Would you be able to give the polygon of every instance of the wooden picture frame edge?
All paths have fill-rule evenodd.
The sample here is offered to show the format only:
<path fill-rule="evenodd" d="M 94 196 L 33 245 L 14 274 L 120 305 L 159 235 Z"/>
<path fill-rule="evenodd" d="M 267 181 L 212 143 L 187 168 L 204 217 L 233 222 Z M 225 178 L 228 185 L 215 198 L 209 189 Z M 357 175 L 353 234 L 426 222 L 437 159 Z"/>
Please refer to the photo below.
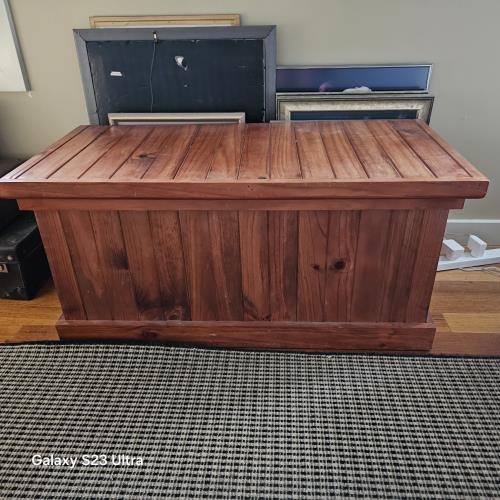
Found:
<path fill-rule="evenodd" d="M 245 123 L 245 112 L 225 112 L 215 113 L 208 112 L 206 113 L 108 113 L 109 125 L 119 125 L 121 121 L 134 121 L 143 122 L 148 125 L 148 122 L 160 121 L 166 124 L 193 123 L 229 123 L 240 124 Z"/>
<path fill-rule="evenodd" d="M 384 109 L 379 105 L 385 103 L 393 104 L 393 109 L 417 109 L 417 118 L 429 123 L 435 96 L 427 94 L 378 93 L 348 94 L 340 92 L 324 93 L 285 93 L 276 93 L 276 120 L 291 120 L 291 112 L 296 111 L 345 111 L 361 109 L 371 110 Z M 366 106 L 360 107 L 360 103 L 366 103 Z"/>
<path fill-rule="evenodd" d="M 91 28 L 135 27 L 151 27 L 158 26 L 164 27 L 173 26 L 177 27 L 188 26 L 241 26 L 241 18 L 240 14 L 194 14 L 192 15 L 149 15 L 127 16 L 93 16 L 89 17 L 89 23 Z"/>

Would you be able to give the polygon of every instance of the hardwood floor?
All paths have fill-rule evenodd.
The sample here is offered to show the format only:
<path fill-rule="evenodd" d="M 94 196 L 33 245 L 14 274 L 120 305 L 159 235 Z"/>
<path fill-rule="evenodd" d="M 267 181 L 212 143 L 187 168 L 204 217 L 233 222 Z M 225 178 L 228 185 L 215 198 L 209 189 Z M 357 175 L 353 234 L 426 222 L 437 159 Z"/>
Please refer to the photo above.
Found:
<path fill-rule="evenodd" d="M 454 270 L 437 273 L 431 305 L 431 315 L 437 327 L 437 331 L 432 350 L 435 354 L 467 354 L 500 355 L 500 273 L 489 272 L 485 270 L 479 271 Z M 52 283 L 48 282 L 33 301 L 22 301 L 0 300 L 0 342 L 54 341 L 59 339 L 54 325 L 61 313 L 59 302 Z"/>

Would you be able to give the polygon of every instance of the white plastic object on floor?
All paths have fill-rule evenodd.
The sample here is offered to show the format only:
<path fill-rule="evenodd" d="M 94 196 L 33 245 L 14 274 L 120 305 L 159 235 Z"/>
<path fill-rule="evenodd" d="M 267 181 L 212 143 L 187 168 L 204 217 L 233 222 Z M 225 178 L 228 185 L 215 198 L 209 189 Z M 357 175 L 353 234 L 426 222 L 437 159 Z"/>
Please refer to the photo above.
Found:
<path fill-rule="evenodd" d="M 500 263 L 500 249 L 492 249 L 485 251 L 482 257 L 474 257 L 469 253 L 467 253 L 455 260 L 449 260 L 445 257 L 441 256 L 438 264 L 437 271 L 441 271 L 454 269 L 458 269 L 470 267 L 482 266 L 491 264 Z"/>
<path fill-rule="evenodd" d="M 470 234 L 467 246 L 469 248 L 471 256 L 476 257 L 482 257 L 485 252 L 487 247 L 487 243 L 475 235 Z"/>
<path fill-rule="evenodd" d="M 442 243 L 442 252 L 448 260 L 455 260 L 464 255 L 465 249 L 464 247 L 454 240 L 450 239 L 445 239 Z"/>

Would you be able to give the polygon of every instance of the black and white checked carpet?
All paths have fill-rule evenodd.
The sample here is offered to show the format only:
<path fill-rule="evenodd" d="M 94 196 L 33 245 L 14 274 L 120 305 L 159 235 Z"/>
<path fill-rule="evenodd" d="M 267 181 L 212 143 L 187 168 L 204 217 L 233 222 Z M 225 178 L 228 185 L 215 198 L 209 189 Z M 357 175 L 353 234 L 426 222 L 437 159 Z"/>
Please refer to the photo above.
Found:
<path fill-rule="evenodd" d="M 47 344 L 0 347 L 0 498 L 306 498 L 500 498 L 500 359 L 346 355 L 320 355 L 169 348 L 164 346 Z M 75 459 L 75 465 L 55 464 L 56 459 Z"/>

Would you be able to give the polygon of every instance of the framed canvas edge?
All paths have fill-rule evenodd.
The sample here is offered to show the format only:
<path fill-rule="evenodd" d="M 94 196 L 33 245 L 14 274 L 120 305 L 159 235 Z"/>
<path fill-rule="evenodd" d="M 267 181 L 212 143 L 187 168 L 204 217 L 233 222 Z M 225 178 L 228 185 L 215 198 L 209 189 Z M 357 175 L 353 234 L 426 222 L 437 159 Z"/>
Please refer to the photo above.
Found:
<path fill-rule="evenodd" d="M 429 124 L 434 101 L 434 96 L 427 94 L 411 94 L 406 95 L 398 94 L 355 94 L 335 93 L 276 93 L 276 116 L 278 120 L 283 120 L 287 121 L 291 120 L 291 113 L 298 110 L 315 111 L 345 111 L 354 110 L 355 105 L 365 102 L 368 105 L 362 109 L 370 110 L 381 109 L 376 105 L 384 102 L 391 103 L 421 103 L 420 107 L 415 107 L 417 110 L 417 118 L 422 120 Z"/>
<path fill-rule="evenodd" d="M 89 123 L 93 125 L 99 125 L 99 118 L 97 108 L 97 104 L 95 96 L 91 71 L 87 50 L 86 41 L 82 38 L 77 30 L 73 30 L 77 54 L 81 75 L 86 105 L 89 118 Z"/>
<path fill-rule="evenodd" d="M 73 30 L 84 90 L 85 98 L 90 124 L 99 124 L 97 105 L 93 88 L 93 83 L 86 45 L 88 41 L 153 40 L 153 30 L 157 35 L 159 39 L 185 39 L 189 40 L 198 37 L 202 39 L 244 39 L 253 38 L 263 40 L 263 61 L 265 78 L 264 85 L 264 100 L 263 121 L 268 121 L 275 118 L 276 84 L 276 25 L 270 25 L 256 26 L 217 27 L 209 28 L 160 28 L 156 30 L 141 28 L 132 29 L 122 28 L 85 29 L 77 29 Z"/>
<path fill-rule="evenodd" d="M 101 41 L 147 41 L 153 39 L 153 31 L 159 40 L 222 39 L 250 39 L 255 38 L 264 40 L 275 31 L 276 25 L 255 25 L 249 26 L 182 27 L 175 27 L 167 28 L 163 27 L 155 28 L 112 28 L 78 29 L 72 30 L 76 33 L 86 42 Z"/>
<path fill-rule="evenodd" d="M 217 25 L 218 26 L 241 26 L 241 18 L 240 14 L 187 14 L 185 15 L 158 15 L 114 16 L 110 15 L 106 16 L 93 16 L 89 17 L 89 23 L 91 28 L 99 29 L 110 28 L 114 26 L 129 27 L 129 23 L 138 22 L 148 22 L 143 27 L 167 27 L 171 26 L 181 27 L 192 24 L 203 26 Z M 141 26 L 132 26 L 135 28 Z"/>
<path fill-rule="evenodd" d="M 276 67 L 277 72 L 278 70 L 285 69 L 344 69 L 361 68 L 365 69 L 372 68 L 404 68 L 423 67 L 428 68 L 428 71 L 426 81 L 426 88 L 423 90 L 411 90 L 389 91 L 378 91 L 376 92 L 399 93 L 414 93 L 416 94 L 429 92 L 430 82 L 433 70 L 433 63 L 417 63 L 413 64 L 409 63 L 395 63 L 391 64 L 357 64 L 335 65 L 280 65 Z"/>
<path fill-rule="evenodd" d="M 245 123 L 245 112 L 208 112 L 206 113 L 109 113 L 108 116 L 109 125 L 119 125 L 119 122 L 128 121 L 142 121 L 146 123 L 150 121 L 162 121 L 166 123 L 194 123 L 201 122 L 228 123 L 241 124 Z"/>
<path fill-rule="evenodd" d="M 11 9 L 9 0 L 2 0 L 5 10 L 7 23 L 10 29 L 19 66 L 24 87 L 25 88 L 21 90 L 9 91 L 10 92 L 29 92 L 31 89 L 30 82 L 28 76 L 27 69 L 21 50 L 20 44 L 18 39 L 15 25 Z"/>

